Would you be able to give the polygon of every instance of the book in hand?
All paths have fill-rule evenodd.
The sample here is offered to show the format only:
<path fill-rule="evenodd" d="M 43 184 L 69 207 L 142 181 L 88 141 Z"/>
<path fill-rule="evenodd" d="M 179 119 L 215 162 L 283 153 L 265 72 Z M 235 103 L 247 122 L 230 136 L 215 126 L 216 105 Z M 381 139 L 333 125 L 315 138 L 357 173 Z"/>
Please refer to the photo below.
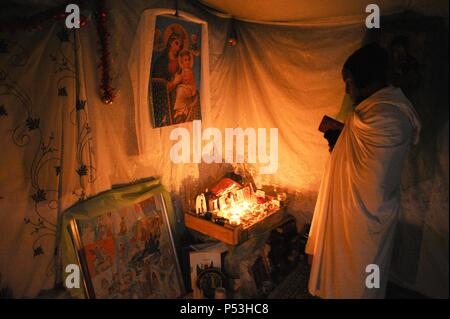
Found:
<path fill-rule="evenodd" d="M 319 128 L 318 130 L 323 133 L 327 132 L 329 130 L 337 130 L 341 131 L 344 127 L 344 124 L 326 115 L 325 115 L 322 120 L 319 126 Z"/>

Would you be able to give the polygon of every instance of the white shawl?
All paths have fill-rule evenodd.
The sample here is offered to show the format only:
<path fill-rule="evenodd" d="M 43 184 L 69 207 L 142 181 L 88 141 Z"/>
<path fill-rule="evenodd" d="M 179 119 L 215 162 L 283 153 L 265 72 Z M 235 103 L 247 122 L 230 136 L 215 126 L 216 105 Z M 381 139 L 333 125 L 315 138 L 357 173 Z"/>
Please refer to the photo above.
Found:
<path fill-rule="evenodd" d="M 396 223 L 400 207 L 400 177 L 404 158 L 411 144 L 419 142 L 420 124 L 414 108 L 400 89 L 390 86 L 378 91 L 359 104 L 346 120 L 345 126 L 335 146 L 323 177 L 314 214 L 306 252 L 314 256 L 310 275 L 309 290 L 311 294 L 325 298 L 380 298 L 384 297 Z M 371 264 L 376 264 L 380 271 L 380 288 L 366 288 L 367 275 L 366 267 Z"/>

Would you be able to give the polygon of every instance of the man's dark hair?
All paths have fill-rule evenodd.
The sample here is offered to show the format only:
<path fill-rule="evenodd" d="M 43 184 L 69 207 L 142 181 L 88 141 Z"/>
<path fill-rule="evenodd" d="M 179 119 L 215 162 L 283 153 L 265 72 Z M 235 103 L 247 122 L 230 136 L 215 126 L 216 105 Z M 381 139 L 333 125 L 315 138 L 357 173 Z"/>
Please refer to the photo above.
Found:
<path fill-rule="evenodd" d="M 403 47 L 407 52 L 410 48 L 410 41 L 408 37 L 403 35 L 402 35 L 394 37 L 391 41 L 390 44 L 391 47 Z"/>
<path fill-rule="evenodd" d="M 385 83 L 387 79 L 387 74 L 389 63 L 389 56 L 386 50 L 376 43 L 372 43 L 361 48 L 356 51 L 348 58 L 344 64 L 343 69 L 351 74 L 355 82 L 355 85 L 359 88 L 365 88 L 375 82 Z"/>

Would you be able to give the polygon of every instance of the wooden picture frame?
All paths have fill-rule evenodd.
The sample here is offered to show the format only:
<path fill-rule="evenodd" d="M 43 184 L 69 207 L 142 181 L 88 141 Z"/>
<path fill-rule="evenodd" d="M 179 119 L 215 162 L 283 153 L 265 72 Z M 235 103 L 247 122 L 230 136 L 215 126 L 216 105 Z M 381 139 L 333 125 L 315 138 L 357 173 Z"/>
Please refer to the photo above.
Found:
<path fill-rule="evenodd" d="M 82 273 L 83 281 L 82 285 L 87 298 L 110 299 L 114 298 L 133 299 L 172 299 L 181 297 L 184 293 L 183 280 L 168 216 L 166 200 L 162 193 L 149 192 L 149 194 L 140 195 L 139 200 L 132 204 L 119 204 L 113 208 L 91 217 L 70 218 L 67 229 L 75 249 L 76 257 Z"/>

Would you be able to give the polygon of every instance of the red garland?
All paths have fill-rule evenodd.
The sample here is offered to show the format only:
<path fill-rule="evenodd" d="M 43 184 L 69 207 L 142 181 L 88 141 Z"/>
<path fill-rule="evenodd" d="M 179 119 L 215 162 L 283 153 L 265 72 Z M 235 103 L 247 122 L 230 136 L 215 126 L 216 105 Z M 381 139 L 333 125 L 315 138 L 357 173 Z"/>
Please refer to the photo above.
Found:
<path fill-rule="evenodd" d="M 108 12 L 105 4 L 106 0 L 97 0 L 97 11 L 95 15 L 100 47 L 99 51 L 100 55 L 100 65 L 102 69 L 101 73 L 100 90 L 100 96 L 102 101 L 107 104 L 111 104 L 115 97 L 115 90 L 111 85 L 112 79 L 110 75 L 111 66 L 110 62 L 109 39 L 109 34 L 107 30 L 107 22 Z M 34 30 L 43 31 L 47 23 L 52 20 L 60 21 L 65 19 L 68 15 L 65 11 L 66 6 L 70 3 L 75 3 L 81 6 L 87 3 L 87 0 L 81 0 L 75 1 L 71 0 L 65 5 L 36 14 L 28 17 L 16 18 L 4 21 L 0 21 L 0 33 L 5 32 L 13 33 L 20 30 L 25 30 L 30 31 Z M 80 21 L 80 27 L 86 27 L 89 21 L 81 14 Z"/>
<path fill-rule="evenodd" d="M 99 37 L 99 41 L 100 47 L 99 51 L 100 55 L 101 76 L 100 87 L 100 96 L 102 101 L 106 104 L 111 104 L 115 97 L 115 89 L 111 85 L 111 78 L 110 74 L 111 66 L 111 55 L 109 49 L 109 33 L 107 29 L 107 24 L 108 12 L 106 6 L 106 0 L 97 0 L 96 19 L 96 24 Z"/>

